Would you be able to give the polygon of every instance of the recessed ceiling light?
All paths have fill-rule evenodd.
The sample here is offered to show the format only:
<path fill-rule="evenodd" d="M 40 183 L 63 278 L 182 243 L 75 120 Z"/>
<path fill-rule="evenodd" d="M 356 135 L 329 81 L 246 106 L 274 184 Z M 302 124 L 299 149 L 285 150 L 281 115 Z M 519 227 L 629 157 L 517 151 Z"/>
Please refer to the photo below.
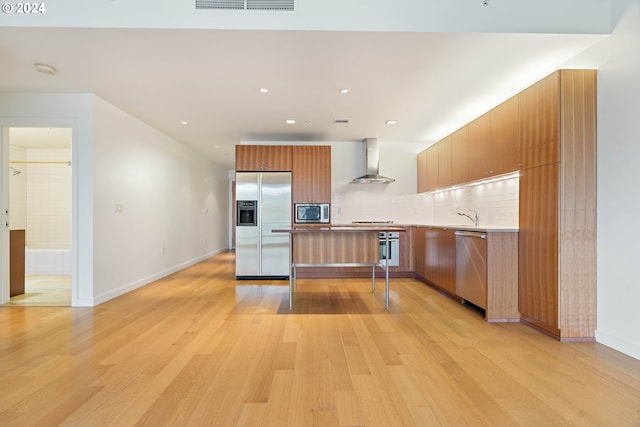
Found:
<path fill-rule="evenodd" d="M 186 121 L 181 121 L 182 126 L 183 125 L 187 125 L 189 123 Z"/>
<path fill-rule="evenodd" d="M 293 119 L 287 119 L 286 122 L 288 124 L 294 124 L 297 122 Z"/>
<path fill-rule="evenodd" d="M 269 89 L 267 88 L 261 88 L 260 91 L 262 93 L 268 93 L 269 91 Z"/>
<path fill-rule="evenodd" d="M 347 94 L 351 91 L 349 89 L 345 88 L 341 89 L 340 88 L 340 93 L 343 94 Z"/>
<path fill-rule="evenodd" d="M 45 64 L 41 63 L 38 63 L 34 64 L 34 69 L 42 74 L 53 75 L 57 73 L 57 70 L 52 66 Z"/>
<path fill-rule="evenodd" d="M 396 120 L 387 120 L 385 123 L 388 125 L 394 125 L 398 123 L 398 121 Z"/>

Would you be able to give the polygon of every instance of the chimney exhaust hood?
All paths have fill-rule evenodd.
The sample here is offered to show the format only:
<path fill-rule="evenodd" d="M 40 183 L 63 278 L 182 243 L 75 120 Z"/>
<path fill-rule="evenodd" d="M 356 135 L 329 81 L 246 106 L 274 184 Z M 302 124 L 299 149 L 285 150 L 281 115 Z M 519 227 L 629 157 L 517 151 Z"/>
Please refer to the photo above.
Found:
<path fill-rule="evenodd" d="M 352 180 L 352 183 L 379 184 L 388 184 L 394 182 L 395 179 L 386 177 L 379 174 L 379 150 L 377 138 L 367 138 L 363 140 L 365 152 L 365 162 L 366 166 L 365 175 Z"/>

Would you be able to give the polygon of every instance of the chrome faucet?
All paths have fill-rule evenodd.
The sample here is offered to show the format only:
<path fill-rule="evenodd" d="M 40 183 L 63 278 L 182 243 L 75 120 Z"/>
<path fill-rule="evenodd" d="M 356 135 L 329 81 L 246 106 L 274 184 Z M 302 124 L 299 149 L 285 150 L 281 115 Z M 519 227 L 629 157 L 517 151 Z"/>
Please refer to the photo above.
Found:
<path fill-rule="evenodd" d="M 458 215 L 464 216 L 470 219 L 474 223 L 475 227 L 478 227 L 479 220 L 478 218 L 478 214 L 476 211 L 469 209 L 467 209 L 468 211 L 473 213 L 474 214 L 473 216 L 467 213 L 458 211 Z"/>

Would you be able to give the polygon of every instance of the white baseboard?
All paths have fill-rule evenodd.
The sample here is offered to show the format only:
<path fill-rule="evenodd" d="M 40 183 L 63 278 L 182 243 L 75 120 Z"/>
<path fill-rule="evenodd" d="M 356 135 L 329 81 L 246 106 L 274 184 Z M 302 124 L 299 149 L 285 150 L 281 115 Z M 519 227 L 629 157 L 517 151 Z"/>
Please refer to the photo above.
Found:
<path fill-rule="evenodd" d="M 83 307 L 88 307 L 98 305 L 132 291 L 183 269 L 198 263 L 227 250 L 226 247 L 206 254 L 191 260 L 182 263 L 165 270 L 128 284 L 119 288 L 97 296 L 91 302 L 89 299 L 77 300 L 74 306 Z M 92 303 L 91 306 L 87 304 Z"/>
<path fill-rule="evenodd" d="M 627 339 L 600 329 L 596 331 L 596 340 L 597 342 L 612 348 L 636 359 L 640 360 L 640 343 L 632 342 Z"/>

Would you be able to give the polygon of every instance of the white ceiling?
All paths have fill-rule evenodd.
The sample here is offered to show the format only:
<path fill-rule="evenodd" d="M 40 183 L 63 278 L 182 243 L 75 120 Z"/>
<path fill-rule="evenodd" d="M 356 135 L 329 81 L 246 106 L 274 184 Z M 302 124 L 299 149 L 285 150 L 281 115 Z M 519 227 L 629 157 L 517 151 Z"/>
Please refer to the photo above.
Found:
<path fill-rule="evenodd" d="M 276 30 L 38 28 L 0 27 L 0 91 L 92 93 L 207 156 L 224 167 L 234 169 L 234 145 L 244 141 L 359 141 L 367 137 L 378 137 L 381 142 L 416 142 L 416 153 L 567 62 L 606 36 L 600 35 L 501 34 L 479 33 L 322 31 Z M 57 68 L 57 75 L 43 75 L 34 70 L 34 63 L 45 63 Z M 335 119 L 350 119 L 350 124 L 336 124 Z M 399 120 L 397 125 L 385 125 L 387 119 Z M 296 119 L 296 125 L 286 125 L 285 119 Z M 345 95 L 338 93 L 343 87 L 351 91 Z M 264 87 L 270 88 L 265 95 L 258 90 Z"/>

